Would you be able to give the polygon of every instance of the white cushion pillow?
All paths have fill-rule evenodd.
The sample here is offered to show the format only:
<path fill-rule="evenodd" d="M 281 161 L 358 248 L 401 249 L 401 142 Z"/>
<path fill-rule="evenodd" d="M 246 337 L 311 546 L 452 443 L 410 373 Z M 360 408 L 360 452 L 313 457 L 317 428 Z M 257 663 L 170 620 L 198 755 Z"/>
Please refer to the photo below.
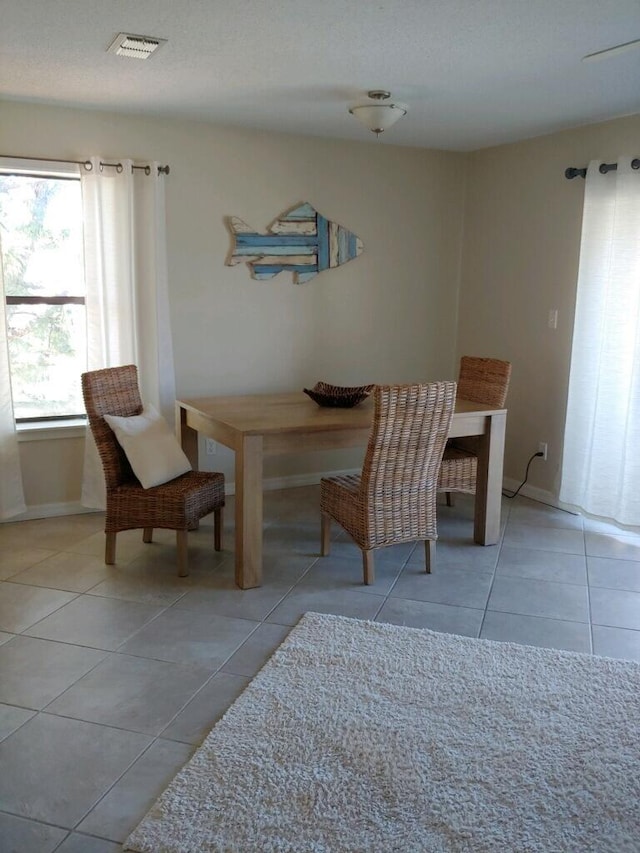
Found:
<path fill-rule="evenodd" d="M 104 418 L 115 434 L 127 457 L 133 471 L 141 484 L 145 489 L 165 483 L 192 469 L 190 464 L 177 439 L 162 416 L 151 405 L 145 405 L 142 413 L 137 416 L 123 417 L 104 414 Z"/>

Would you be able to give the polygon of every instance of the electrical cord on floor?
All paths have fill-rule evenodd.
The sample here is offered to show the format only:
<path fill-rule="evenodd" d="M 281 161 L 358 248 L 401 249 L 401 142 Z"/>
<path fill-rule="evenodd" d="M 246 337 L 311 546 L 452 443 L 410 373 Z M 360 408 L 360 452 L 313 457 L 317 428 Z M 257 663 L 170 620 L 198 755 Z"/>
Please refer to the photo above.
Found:
<path fill-rule="evenodd" d="M 544 453 L 542 451 L 538 451 L 531 456 L 527 464 L 525 472 L 525 477 L 522 482 L 514 492 L 510 494 L 503 490 L 502 495 L 510 499 L 516 497 L 522 488 L 526 483 L 528 478 L 529 468 L 534 458 L 544 456 Z"/>

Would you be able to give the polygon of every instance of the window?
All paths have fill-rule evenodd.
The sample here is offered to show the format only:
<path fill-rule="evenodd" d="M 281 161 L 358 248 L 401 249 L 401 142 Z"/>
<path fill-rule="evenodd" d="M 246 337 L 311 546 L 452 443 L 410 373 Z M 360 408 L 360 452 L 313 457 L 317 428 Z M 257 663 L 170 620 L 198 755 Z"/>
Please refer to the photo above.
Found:
<path fill-rule="evenodd" d="M 0 161 L 0 245 L 6 305 L 10 369 L 16 421 L 48 420 L 85 416 L 80 385 L 80 374 L 86 369 L 86 331 L 81 188 L 77 167 L 63 166 L 52 171 L 35 170 L 29 162 Z"/>

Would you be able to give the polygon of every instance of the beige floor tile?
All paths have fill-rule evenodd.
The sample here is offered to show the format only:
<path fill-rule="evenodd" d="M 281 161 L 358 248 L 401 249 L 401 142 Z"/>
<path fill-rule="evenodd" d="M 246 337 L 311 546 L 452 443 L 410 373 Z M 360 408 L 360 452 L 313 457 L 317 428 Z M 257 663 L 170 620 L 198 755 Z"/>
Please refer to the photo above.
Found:
<path fill-rule="evenodd" d="M 9 770 L 0 774 L 0 810 L 24 817 L 51 823 L 61 827 L 73 828 L 148 746 L 152 739 L 148 736 L 41 713 L 35 716 L 0 744 L 0 765 Z"/>
<path fill-rule="evenodd" d="M 74 832 L 68 835 L 64 842 L 56 849 L 56 853 L 121 853 L 122 849 L 122 845 L 118 843 Z"/>
<path fill-rule="evenodd" d="M 297 589 L 302 590 L 312 589 L 336 591 L 348 589 L 355 592 L 382 595 L 388 594 L 397 579 L 406 560 L 406 555 L 395 560 L 384 558 L 384 552 L 392 549 L 381 549 L 374 552 L 374 583 L 367 585 L 364 582 L 362 559 L 359 549 L 355 559 L 349 559 L 339 555 L 340 549 L 332 549 L 332 552 L 316 561 L 298 584 Z"/>
<path fill-rule="evenodd" d="M 640 662 L 640 630 L 633 630 L 606 626 L 593 625 L 593 653 L 604 656 L 633 660 Z"/>
<path fill-rule="evenodd" d="M 5 580 L 22 571 L 38 563 L 47 557 L 55 555 L 55 551 L 44 549 L 27 547 L 17 548 L 11 548 L 3 546 L 0 550 L 0 580 Z"/>
<path fill-rule="evenodd" d="M 139 603 L 88 595 L 82 595 L 60 610 L 29 628 L 28 632 L 30 636 L 86 646 L 98 649 L 115 650 L 133 634 L 160 612 L 161 608 Z"/>
<path fill-rule="evenodd" d="M 589 607 L 587 587 L 580 585 L 546 581 L 529 578 L 502 575 L 496 577 L 492 588 L 487 607 L 489 611 L 496 611 L 554 619 L 589 623 Z"/>
<path fill-rule="evenodd" d="M 10 642 L 0 647 L 0 701 L 30 709 L 41 710 L 100 662 L 105 656 L 105 652 L 73 645 L 42 640 L 26 636 L 17 636 Z"/>
<path fill-rule="evenodd" d="M 268 622 L 292 626 L 296 624 L 304 613 L 309 611 L 323 613 L 328 613 L 362 619 L 373 619 L 384 601 L 384 596 L 363 592 L 355 592 L 348 589 L 338 590 L 329 590 L 313 588 L 304 588 L 297 586 L 284 599 L 267 618 Z"/>
<path fill-rule="evenodd" d="M 203 543 L 202 539 L 196 538 L 197 533 L 189 533 L 188 544 L 188 569 L 190 577 L 195 571 L 211 572 L 229 561 L 231 554 L 227 551 L 215 551 L 213 541 Z M 141 568 L 146 567 L 151 570 L 165 571 L 177 577 L 177 549 L 173 540 L 170 544 L 155 542 L 148 545 L 145 550 L 126 565 Z"/>
<path fill-rule="evenodd" d="M 480 609 L 485 610 L 494 574 L 462 570 L 451 566 L 441 565 L 429 574 L 413 566 L 404 569 L 391 592 L 391 598 L 397 598 L 415 600 Z"/>
<path fill-rule="evenodd" d="M 12 815 L 0 813 L 0 849 L 5 853 L 51 853 L 58 848 L 59 843 L 64 839 L 67 834 L 65 830 L 53 826 L 49 826 Z"/>
<path fill-rule="evenodd" d="M 209 614 L 260 621 L 266 617 L 291 589 L 293 584 L 289 583 L 271 583 L 252 589 L 242 590 L 237 587 L 233 578 L 220 579 L 220 587 L 205 588 L 199 587 L 188 592 L 175 603 L 174 610 L 188 610 L 198 613 Z"/>
<path fill-rule="evenodd" d="M 100 802 L 78 826 L 78 831 L 86 832 L 123 843 L 175 775 L 191 757 L 193 749 L 190 745 L 173 741 L 158 739 L 149 748 L 132 766 Z"/>
<path fill-rule="evenodd" d="M 640 563 L 640 536 L 626 533 L 604 534 L 587 532 L 585 536 L 586 544 L 586 553 L 590 556 L 635 561 Z"/>
<path fill-rule="evenodd" d="M 442 536 L 436 541 L 435 563 L 431 571 L 437 571 L 440 566 L 454 567 L 473 572 L 492 572 L 495 568 L 501 548 L 497 545 L 489 546 L 480 546 L 473 541 L 471 528 L 464 537 L 454 538 Z M 407 566 L 418 566 L 422 569 L 425 565 L 424 547 L 420 546 L 413 551 L 407 562 Z"/>
<path fill-rule="evenodd" d="M 54 550 L 62 550 L 75 544 L 98 530 L 103 529 L 104 522 L 102 513 L 88 513 L 75 515 L 33 520 L 0 525 L 0 547 L 24 547 L 24 543 L 28 542 L 31 547 Z"/>
<path fill-rule="evenodd" d="M 599 587 L 592 587 L 590 593 L 591 620 L 594 625 L 613 627 L 640 631 L 640 593 L 627 590 L 612 589 Z"/>
<path fill-rule="evenodd" d="M 259 623 L 245 619 L 236 619 L 209 613 L 198 613 L 171 607 L 141 630 L 118 650 L 123 653 L 167 661 L 198 664 L 208 668 L 210 672 L 217 670 L 236 650 L 256 628 Z"/>
<path fill-rule="evenodd" d="M 144 560 L 137 560 L 118 568 L 108 578 L 90 589 L 92 595 L 121 599 L 161 607 L 172 605 L 190 591 L 191 585 L 189 578 L 181 578 L 177 576 L 174 563 L 169 568 L 165 565 L 158 566 Z"/>
<path fill-rule="evenodd" d="M 580 520 L 526 498 L 502 501 L 504 543 L 484 548 L 473 543 L 473 497 L 456 494 L 454 508 L 439 499 L 436 565 L 431 578 L 423 572 L 424 552 L 421 544 L 382 549 L 376 553 L 376 585 L 363 587 L 360 551 L 342 529 L 333 524 L 331 557 L 319 559 L 319 487 L 313 486 L 264 493 L 264 584 L 256 590 L 237 590 L 234 565 L 234 496 L 229 496 L 225 510 L 225 551 L 214 552 L 211 516 L 189 535 L 190 576 L 178 579 L 174 531 L 155 531 L 153 545 L 143 544 L 140 530 L 118 534 L 118 565 L 104 567 L 104 516 L 100 513 L 0 525 L 0 592 L 0 839 L 15 839 L 20 853 L 118 853 L 121 839 L 141 819 L 154 798 L 238 696 L 304 612 L 317 611 L 465 634 L 551 647 L 588 651 L 592 631 L 595 653 L 640 659 L 640 631 L 637 575 L 639 537 L 632 532 Z M 90 587 L 91 571 L 106 573 Z M 40 713 L 15 701 L 39 707 L 53 697 Z M 487 583 L 494 593 L 486 609 Z M 585 606 L 588 587 L 592 611 Z"/>
<path fill-rule="evenodd" d="M 512 508 L 509 518 L 509 523 L 525 524 L 549 528 L 572 529 L 582 531 L 584 526 L 582 516 L 556 508 L 525 498 L 519 497 L 517 502 Z"/>
<path fill-rule="evenodd" d="M 504 536 L 504 544 L 512 547 L 529 548 L 536 550 L 555 551 L 565 553 L 585 555 L 585 534 L 580 530 L 536 526 L 510 522 Z"/>
<path fill-rule="evenodd" d="M 553 648 L 585 653 L 591 652 L 590 626 L 584 623 L 493 611 L 488 611 L 485 616 L 480 636 L 484 639 L 503 641 L 548 648 Z"/>
<path fill-rule="evenodd" d="M 240 647 L 224 665 L 221 671 L 244 676 L 253 677 L 267 661 L 284 640 L 290 631 L 290 627 L 276 624 L 262 623 L 254 632 Z"/>
<path fill-rule="evenodd" d="M 186 664 L 172 663 L 119 654 L 111 654 L 88 674 L 80 679 L 48 706 L 46 712 L 157 736 L 212 675 L 207 668 Z"/>
<path fill-rule="evenodd" d="M 212 727 L 241 693 L 250 681 L 249 677 L 240 676 L 218 671 L 185 707 L 175 719 L 162 733 L 163 738 L 174 740 L 195 745 L 200 744 Z"/>
<path fill-rule="evenodd" d="M 128 530 L 117 533 L 116 542 L 118 564 L 125 564 L 141 554 L 147 546 L 142 540 L 142 530 Z M 104 561 L 106 541 L 104 530 L 102 529 L 76 542 L 65 549 L 70 552 L 98 557 Z"/>
<path fill-rule="evenodd" d="M 11 579 L 15 582 L 75 592 L 85 592 L 114 573 L 114 568 L 106 565 L 103 560 L 92 556 L 65 552 L 59 552 L 42 560 L 35 565 L 22 571 Z"/>
<path fill-rule="evenodd" d="M 35 714 L 35 712 L 24 708 L 20 708 L 9 705 L 0 704 L 0 742 L 15 731 Z"/>
<path fill-rule="evenodd" d="M 623 559 L 617 559 L 593 557 L 588 557 L 587 561 L 589 580 L 590 585 L 594 587 L 603 587 L 615 589 L 625 589 L 636 592 L 640 592 L 640 561 L 634 561 Z"/>
<path fill-rule="evenodd" d="M 6 581 L 0 583 L 0 631 L 20 633 L 76 598 L 74 593 L 45 589 Z"/>
<path fill-rule="evenodd" d="M 376 621 L 417 628 L 427 628 L 431 630 L 448 633 L 453 633 L 473 637 L 478 637 L 482 621 L 484 610 L 429 602 L 413 601 L 397 598 L 388 598 L 376 618 Z"/>
<path fill-rule="evenodd" d="M 533 579 L 587 585 L 587 558 L 582 555 L 512 547 L 505 545 L 501 549 L 496 571 L 497 576 L 507 575 L 517 577 L 525 577 Z"/>

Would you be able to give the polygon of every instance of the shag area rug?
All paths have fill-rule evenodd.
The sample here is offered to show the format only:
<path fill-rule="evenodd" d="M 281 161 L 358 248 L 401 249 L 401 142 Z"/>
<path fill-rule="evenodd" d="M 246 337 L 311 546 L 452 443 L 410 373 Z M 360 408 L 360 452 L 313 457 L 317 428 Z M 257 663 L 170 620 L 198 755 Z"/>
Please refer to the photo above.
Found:
<path fill-rule="evenodd" d="M 640 851 L 640 664 L 312 613 L 307 613 L 219 722 L 126 842 L 124 849 L 144 853 L 273 852 L 362 853 L 533 853 L 628 853 Z"/>

